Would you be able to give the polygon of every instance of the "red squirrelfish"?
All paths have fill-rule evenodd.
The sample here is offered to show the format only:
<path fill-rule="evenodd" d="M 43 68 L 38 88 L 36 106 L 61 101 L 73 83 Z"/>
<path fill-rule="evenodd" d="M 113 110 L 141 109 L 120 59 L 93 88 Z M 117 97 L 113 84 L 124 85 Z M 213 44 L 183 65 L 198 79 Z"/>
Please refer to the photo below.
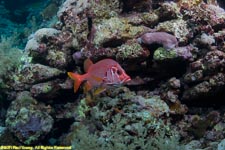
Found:
<path fill-rule="evenodd" d="M 75 93 L 83 82 L 84 84 L 84 88 L 86 92 L 94 88 L 106 85 L 116 85 L 121 84 L 127 82 L 131 80 L 130 76 L 128 76 L 120 65 L 115 61 L 111 59 L 104 59 L 94 64 L 93 63 L 90 59 L 86 59 L 84 63 L 84 70 L 86 73 L 82 75 L 76 74 L 78 73 L 68 72 L 68 76 L 74 80 L 74 91 Z"/>

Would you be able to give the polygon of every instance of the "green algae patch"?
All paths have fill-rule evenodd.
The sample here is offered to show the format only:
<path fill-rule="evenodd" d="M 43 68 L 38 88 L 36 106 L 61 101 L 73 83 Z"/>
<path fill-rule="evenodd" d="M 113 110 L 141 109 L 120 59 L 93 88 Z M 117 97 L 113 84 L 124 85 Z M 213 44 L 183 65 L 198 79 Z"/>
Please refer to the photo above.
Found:
<path fill-rule="evenodd" d="M 140 44 L 136 42 L 132 41 L 134 42 L 130 42 L 122 45 L 118 48 L 117 58 L 127 59 L 128 58 L 138 58 L 143 55 L 144 52 L 142 51 L 144 51 Z"/>
<path fill-rule="evenodd" d="M 171 50 L 169 50 L 169 51 L 161 47 L 159 48 L 154 52 L 153 59 L 156 60 L 162 61 L 163 60 L 173 59 L 177 57 L 177 53 L 175 51 Z"/>

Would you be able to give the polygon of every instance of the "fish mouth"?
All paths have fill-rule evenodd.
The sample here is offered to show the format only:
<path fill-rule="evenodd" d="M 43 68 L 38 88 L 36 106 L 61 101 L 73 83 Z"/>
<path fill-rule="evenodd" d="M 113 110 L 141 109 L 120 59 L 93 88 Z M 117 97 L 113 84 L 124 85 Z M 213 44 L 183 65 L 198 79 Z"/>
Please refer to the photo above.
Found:
<path fill-rule="evenodd" d="M 123 79 L 123 83 L 126 82 L 132 81 L 130 80 L 132 79 L 128 76 L 127 76 Z"/>

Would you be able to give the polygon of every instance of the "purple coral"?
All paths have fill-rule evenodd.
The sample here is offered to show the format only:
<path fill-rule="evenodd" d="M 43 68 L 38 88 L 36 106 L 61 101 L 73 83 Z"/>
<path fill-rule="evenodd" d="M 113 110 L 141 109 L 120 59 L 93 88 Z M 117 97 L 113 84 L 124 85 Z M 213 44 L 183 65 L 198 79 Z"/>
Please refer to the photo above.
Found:
<path fill-rule="evenodd" d="M 22 134 L 21 135 L 21 137 L 25 138 L 29 138 L 29 136 L 32 136 L 30 135 L 37 133 L 35 132 L 40 132 L 42 127 L 41 126 L 41 118 L 33 116 L 31 116 L 26 124 L 19 122 L 20 123 L 16 124 L 16 128 L 15 129 L 16 133 Z"/>
<path fill-rule="evenodd" d="M 163 47 L 167 50 L 169 50 L 175 48 L 178 44 L 178 42 L 175 36 L 172 35 L 165 32 L 152 32 L 150 33 L 146 33 L 142 35 L 142 36 L 138 38 L 138 42 L 140 43 L 147 44 L 147 45 L 154 44 L 154 43 L 163 45 Z"/>
<path fill-rule="evenodd" d="M 80 51 L 76 52 L 72 55 L 72 57 L 76 64 L 81 63 L 84 58 L 82 57 L 84 57 L 82 52 Z"/>
<path fill-rule="evenodd" d="M 194 47 L 191 45 L 186 45 L 188 46 L 178 47 L 177 47 L 174 49 L 177 55 L 185 59 L 187 59 L 191 60 L 193 57 L 192 53 L 190 52 L 194 50 Z"/>

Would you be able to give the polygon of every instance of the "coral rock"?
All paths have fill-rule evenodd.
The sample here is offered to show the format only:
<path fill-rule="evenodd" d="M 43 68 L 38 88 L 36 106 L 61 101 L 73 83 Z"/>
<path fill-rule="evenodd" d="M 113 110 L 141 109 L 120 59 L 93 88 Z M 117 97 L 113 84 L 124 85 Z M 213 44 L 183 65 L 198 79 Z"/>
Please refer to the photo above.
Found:
<path fill-rule="evenodd" d="M 155 28 L 157 31 L 169 32 L 174 34 L 174 35 L 182 45 L 187 45 L 188 41 L 188 39 L 192 37 L 193 35 L 192 31 L 191 30 L 188 26 L 188 24 L 185 20 L 179 19 L 175 19 L 177 20 L 172 20 L 159 23 Z"/>
<path fill-rule="evenodd" d="M 95 37 L 93 41 L 93 44 L 98 47 L 101 46 L 105 47 L 110 46 L 114 47 L 120 45 L 118 44 L 122 43 L 128 39 L 130 39 L 134 38 L 142 33 L 148 30 L 143 26 L 134 26 L 130 24 L 124 19 L 116 17 L 114 17 L 107 20 L 105 20 L 99 24 L 96 25 L 96 30 Z"/>
<path fill-rule="evenodd" d="M 44 105 L 42 105 L 38 104 L 36 100 L 32 98 L 28 92 L 23 92 L 18 95 L 18 96 L 16 100 L 12 102 L 8 110 L 7 109 L 6 121 L 6 125 L 10 130 L 18 139 L 21 142 L 25 144 L 33 144 L 38 142 L 45 137 L 46 134 L 50 132 L 54 122 L 52 117 L 48 114 Z"/>
<path fill-rule="evenodd" d="M 133 60 L 137 60 L 141 61 L 142 59 L 142 61 L 147 58 L 150 54 L 151 53 L 147 50 L 144 50 L 141 46 L 136 40 L 131 40 L 133 41 L 129 41 L 122 45 L 118 47 L 118 49 L 116 55 L 117 60 L 129 60 L 129 59 Z"/>
<path fill-rule="evenodd" d="M 218 92 L 224 89 L 225 83 L 225 75 L 222 73 L 218 73 L 212 76 L 208 79 L 188 89 L 183 93 L 182 100 L 187 101 L 188 101 L 196 99 L 202 99 L 207 97 L 210 96 L 214 95 Z"/>
<path fill-rule="evenodd" d="M 64 72 L 55 68 L 53 68 L 39 64 L 30 64 L 26 66 L 11 78 L 14 78 L 12 79 L 14 83 L 12 83 L 13 88 L 16 90 L 21 90 L 28 89 L 30 88 L 32 84 L 34 84 L 42 82 L 49 80 L 50 80 L 53 78 L 61 76 Z"/>
<path fill-rule="evenodd" d="M 60 83 L 60 81 L 58 80 L 52 80 L 54 81 L 43 82 L 45 83 L 40 83 L 36 84 L 31 87 L 30 91 L 33 97 L 43 98 L 45 99 L 49 99 L 54 97 L 57 96 L 57 91 L 58 93 L 61 88 Z"/>
<path fill-rule="evenodd" d="M 156 11 L 155 9 L 155 13 L 159 16 L 159 20 L 162 21 L 170 20 L 178 18 L 179 14 L 180 14 L 179 9 L 179 8 L 176 3 L 169 1 L 171 2 L 165 2 L 161 3 L 159 8 Z"/>

